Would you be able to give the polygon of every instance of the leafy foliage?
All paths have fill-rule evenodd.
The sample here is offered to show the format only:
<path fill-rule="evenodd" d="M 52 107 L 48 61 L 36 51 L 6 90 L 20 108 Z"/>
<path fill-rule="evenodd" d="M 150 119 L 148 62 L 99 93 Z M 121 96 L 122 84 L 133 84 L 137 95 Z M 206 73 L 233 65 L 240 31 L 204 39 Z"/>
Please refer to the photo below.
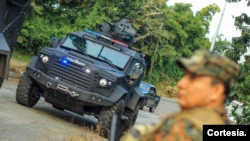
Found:
<path fill-rule="evenodd" d="M 196 14 L 194 14 L 191 8 L 191 4 L 178 3 L 173 6 L 169 7 L 165 6 L 165 1 L 159 1 L 147 0 L 140 11 L 141 16 L 136 19 L 137 24 L 139 29 L 139 37 L 137 37 L 137 42 L 136 47 L 138 48 L 151 57 L 150 62 L 148 66 L 147 76 L 146 78 L 152 83 L 157 83 L 164 80 L 170 80 L 168 79 L 178 80 L 182 74 L 181 70 L 176 66 L 175 61 L 179 56 L 187 57 L 191 56 L 194 50 L 201 48 L 209 48 L 210 42 L 208 38 L 206 38 L 206 34 L 208 34 L 208 30 L 206 30 L 206 26 L 208 27 L 214 13 L 219 11 L 219 7 L 213 4 L 206 7 L 202 9 Z"/>
<path fill-rule="evenodd" d="M 237 80 L 234 86 L 233 87 L 232 93 L 230 94 L 229 101 L 236 100 L 240 101 L 244 103 L 243 110 L 242 114 L 238 115 L 234 113 L 234 117 L 237 119 L 237 123 L 240 124 L 249 124 L 250 122 L 250 109 L 249 111 L 250 105 L 249 101 L 250 99 L 250 88 L 249 90 L 250 84 L 250 58 L 249 56 L 245 56 L 245 62 L 242 64 L 240 64 L 240 72 Z M 236 61 L 240 60 L 240 56 L 244 55 L 248 48 L 250 44 L 250 28 L 249 30 L 250 22 L 250 18 L 247 14 L 243 13 L 239 16 L 235 18 L 235 25 L 237 29 L 241 31 L 241 36 L 232 38 L 232 49 L 229 50 L 226 54 L 228 57 Z M 241 0 L 239 0 L 232 0 L 232 2 L 237 2 Z M 250 3 L 249 2 L 248 0 L 248 6 Z"/>

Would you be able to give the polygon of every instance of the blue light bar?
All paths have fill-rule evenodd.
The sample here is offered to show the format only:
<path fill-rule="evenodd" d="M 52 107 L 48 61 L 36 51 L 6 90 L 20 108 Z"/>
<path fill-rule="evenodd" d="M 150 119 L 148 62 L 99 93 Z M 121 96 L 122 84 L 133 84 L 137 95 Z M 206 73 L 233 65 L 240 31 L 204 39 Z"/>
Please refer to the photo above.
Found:
<path fill-rule="evenodd" d="M 123 46 L 128 47 L 128 45 L 117 40 L 115 40 L 106 36 L 103 35 L 97 32 L 87 29 L 86 32 L 90 33 L 91 34 L 95 35 L 99 37 L 101 37 L 105 39 L 109 40 L 113 42 Z"/>
<path fill-rule="evenodd" d="M 86 32 L 93 34 L 100 37 L 102 36 L 100 33 L 87 29 Z"/>

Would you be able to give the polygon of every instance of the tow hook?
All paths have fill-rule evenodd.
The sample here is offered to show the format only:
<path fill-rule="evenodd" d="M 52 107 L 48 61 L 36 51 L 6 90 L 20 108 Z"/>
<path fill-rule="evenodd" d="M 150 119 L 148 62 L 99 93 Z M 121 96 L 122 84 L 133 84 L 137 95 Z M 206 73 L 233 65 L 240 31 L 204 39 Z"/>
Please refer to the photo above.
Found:
<path fill-rule="evenodd" d="M 76 97 L 80 95 L 74 91 L 70 91 L 68 87 L 64 86 L 65 85 L 58 84 L 57 89 L 62 92 L 71 96 L 72 97 Z"/>
<path fill-rule="evenodd" d="M 52 84 L 51 82 L 47 82 L 47 83 L 46 87 L 49 88 L 53 85 Z"/>
<path fill-rule="evenodd" d="M 76 97 L 80 95 L 74 91 L 68 91 L 68 94 L 73 97 Z"/>

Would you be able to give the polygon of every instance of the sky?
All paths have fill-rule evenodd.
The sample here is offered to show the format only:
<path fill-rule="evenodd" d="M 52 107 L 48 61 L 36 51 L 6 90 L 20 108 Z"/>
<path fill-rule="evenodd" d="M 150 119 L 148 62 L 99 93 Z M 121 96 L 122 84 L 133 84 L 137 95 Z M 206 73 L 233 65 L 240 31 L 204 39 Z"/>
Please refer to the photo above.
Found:
<path fill-rule="evenodd" d="M 223 34 L 226 39 L 230 40 L 233 38 L 231 37 L 236 37 L 240 36 L 240 31 L 236 30 L 236 28 L 234 25 L 234 18 L 233 20 L 232 16 L 238 16 L 242 13 L 248 13 L 246 14 L 250 15 L 250 7 L 247 7 L 247 2 L 244 0 L 240 1 L 242 2 L 234 3 L 228 3 L 227 2 L 226 7 L 218 34 Z M 204 7 L 209 6 L 207 5 L 215 3 L 220 7 L 221 11 L 220 13 L 216 13 L 213 18 L 212 22 L 210 24 L 210 32 L 208 36 L 210 39 L 211 41 L 214 36 L 220 20 L 225 3 L 225 0 L 169 0 L 167 3 L 167 5 L 172 5 L 177 2 L 189 3 L 192 4 L 192 9 L 195 13 L 200 10 Z"/>

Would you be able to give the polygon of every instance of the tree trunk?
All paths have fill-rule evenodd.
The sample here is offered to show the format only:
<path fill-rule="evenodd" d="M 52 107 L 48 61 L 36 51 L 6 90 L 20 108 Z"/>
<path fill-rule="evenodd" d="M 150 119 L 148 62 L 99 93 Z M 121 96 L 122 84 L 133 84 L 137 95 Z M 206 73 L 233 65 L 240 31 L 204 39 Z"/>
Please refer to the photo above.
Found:
<path fill-rule="evenodd" d="M 160 42 L 159 35 L 157 41 L 157 42 L 154 50 L 151 58 L 150 69 L 149 70 L 148 77 L 149 79 L 154 69 L 154 65 L 156 58 L 155 60 L 156 57 L 154 56 L 157 56 L 157 53 L 159 45 L 159 40 Z M 162 29 L 162 24 L 163 26 L 162 22 L 160 28 L 159 26 L 159 31 L 163 30 Z"/>

